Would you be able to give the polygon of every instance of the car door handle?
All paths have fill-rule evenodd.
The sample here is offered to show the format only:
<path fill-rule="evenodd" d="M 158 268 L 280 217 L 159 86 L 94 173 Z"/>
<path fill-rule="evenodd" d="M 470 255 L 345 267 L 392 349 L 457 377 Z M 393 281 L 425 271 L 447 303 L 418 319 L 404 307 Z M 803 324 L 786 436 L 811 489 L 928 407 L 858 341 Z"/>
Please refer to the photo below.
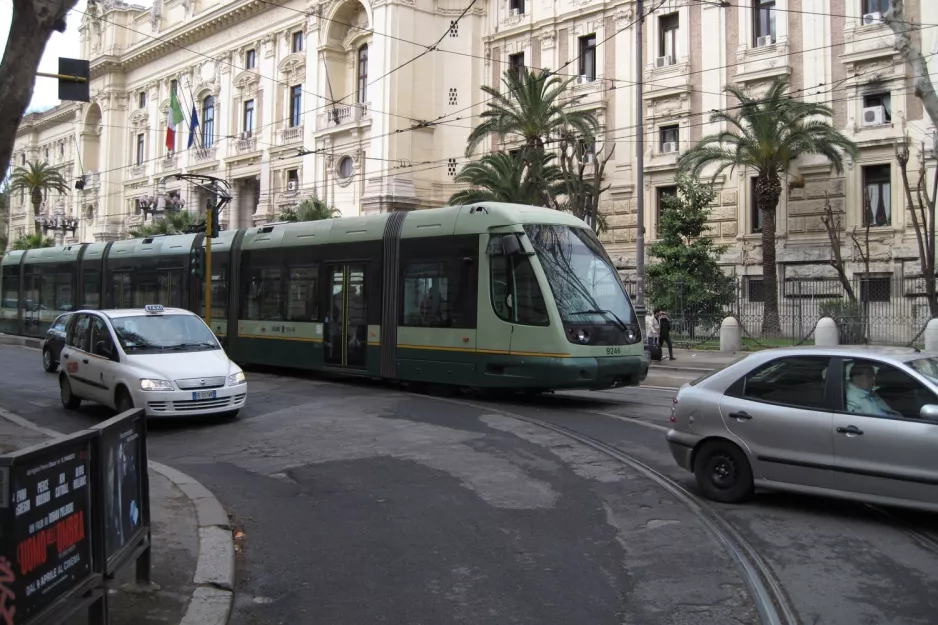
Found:
<path fill-rule="evenodd" d="M 847 427 L 837 427 L 836 430 L 839 433 L 850 435 L 862 435 L 864 432 L 855 426 L 851 425 Z"/>
<path fill-rule="evenodd" d="M 69 357 L 70 356 L 66 353 L 63 353 L 62 356 L 63 359 L 68 359 Z"/>
<path fill-rule="evenodd" d="M 751 420 L 753 417 L 744 411 L 737 412 L 731 413 L 730 412 L 729 417 L 739 420 Z"/>
<path fill-rule="evenodd" d="M 82 359 L 82 362 L 85 364 L 89 364 L 89 359 Z"/>

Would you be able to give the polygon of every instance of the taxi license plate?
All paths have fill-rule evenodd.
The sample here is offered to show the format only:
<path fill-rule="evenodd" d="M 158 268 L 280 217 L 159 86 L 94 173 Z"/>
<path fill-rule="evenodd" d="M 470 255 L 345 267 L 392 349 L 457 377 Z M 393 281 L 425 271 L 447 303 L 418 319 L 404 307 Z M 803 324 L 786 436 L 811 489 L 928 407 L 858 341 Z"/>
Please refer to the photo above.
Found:
<path fill-rule="evenodd" d="M 196 391 L 192 393 L 193 399 L 194 400 L 216 399 L 216 391 L 212 390 L 213 391 Z"/>

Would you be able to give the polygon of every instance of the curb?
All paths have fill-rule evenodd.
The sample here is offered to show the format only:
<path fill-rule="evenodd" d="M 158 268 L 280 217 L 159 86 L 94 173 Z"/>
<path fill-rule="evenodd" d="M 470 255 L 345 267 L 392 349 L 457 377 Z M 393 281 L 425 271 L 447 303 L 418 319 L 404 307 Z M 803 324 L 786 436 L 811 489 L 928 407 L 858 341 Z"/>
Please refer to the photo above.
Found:
<path fill-rule="evenodd" d="M 179 625 L 226 625 L 233 607 L 235 572 L 235 553 L 229 518 L 218 499 L 202 484 L 190 476 L 168 466 L 151 460 L 147 466 L 167 479 L 184 492 L 196 510 L 198 522 L 198 537 L 199 543 L 196 569 L 193 580 L 196 586 L 182 619 Z M 1 407 L 0 417 L 24 428 L 32 430 L 53 438 L 64 436 L 61 432 L 40 426 Z"/>
<path fill-rule="evenodd" d="M 654 365 L 654 364 L 649 366 L 656 371 L 670 371 L 678 373 L 707 373 L 715 370 L 720 367 L 692 367 L 682 366 L 660 365 Z"/>
<path fill-rule="evenodd" d="M 29 337 L 25 337 L 3 334 L 5 335 L 0 335 L 0 345 L 6 345 L 26 347 L 36 349 L 42 349 L 42 340 L 40 339 Z"/>

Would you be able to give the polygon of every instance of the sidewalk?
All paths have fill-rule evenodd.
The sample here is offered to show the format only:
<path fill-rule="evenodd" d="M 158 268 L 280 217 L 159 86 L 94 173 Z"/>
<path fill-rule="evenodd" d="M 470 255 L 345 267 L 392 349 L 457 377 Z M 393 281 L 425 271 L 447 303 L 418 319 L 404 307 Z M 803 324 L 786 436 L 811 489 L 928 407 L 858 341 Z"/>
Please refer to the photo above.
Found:
<path fill-rule="evenodd" d="M 225 625 L 230 609 L 230 593 L 226 605 L 222 605 L 217 595 L 225 590 L 198 588 L 199 576 L 206 576 L 202 561 L 204 522 L 200 525 L 197 499 L 191 497 L 193 480 L 168 468 L 163 468 L 150 463 L 150 478 L 152 559 L 151 580 L 156 586 L 151 589 L 142 589 L 135 584 L 135 568 L 131 563 L 110 582 L 109 608 L 111 625 L 143 625 L 149 623 L 197 625 Z M 0 453 L 6 453 L 44 442 L 51 438 L 41 431 L 20 425 L 16 416 L 0 410 Z M 87 625 L 87 614 L 80 612 L 67 621 L 65 625 Z M 225 585 L 213 579 L 211 585 Z"/>
<path fill-rule="evenodd" d="M 703 375 L 726 366 L 752 352 L 720 352 L 709 350 L 700 350 L 674 349 L 675 360 L 667 360 L 667 347 L 665 347 L 663 360 L 659 361 L 652 361 L 647 379 L 642 382 L 642 386 L 651 386 L 677 388 Z"/>

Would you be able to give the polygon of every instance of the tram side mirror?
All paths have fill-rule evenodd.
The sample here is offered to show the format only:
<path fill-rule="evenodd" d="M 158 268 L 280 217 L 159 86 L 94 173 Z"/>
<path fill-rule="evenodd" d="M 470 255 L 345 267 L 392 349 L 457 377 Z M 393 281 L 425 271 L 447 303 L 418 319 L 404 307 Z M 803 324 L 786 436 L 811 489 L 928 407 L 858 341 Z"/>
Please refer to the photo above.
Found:
<path fill-rule="evenodd" d="M 518 236 L 513 234 L 502 237 L 502 243 L 504 254 L 508 256 L 514 256 L 523 254 L 524 251 Z"/>

